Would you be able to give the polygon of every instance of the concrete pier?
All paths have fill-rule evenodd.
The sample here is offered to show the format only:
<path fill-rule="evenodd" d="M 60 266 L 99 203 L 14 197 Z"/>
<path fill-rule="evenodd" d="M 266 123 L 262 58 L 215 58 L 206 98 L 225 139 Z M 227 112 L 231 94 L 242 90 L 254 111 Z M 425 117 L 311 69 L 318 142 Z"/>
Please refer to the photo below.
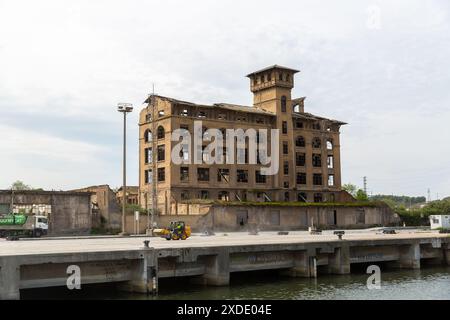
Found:
<path fill-rule="evenodd" d="M 422 263 L 435 263 L 450 264 L 450 237 L 436 233 L 404 233 L 393 235 L 386 235 L 367 232 L 347 233 L 341 241 L 331 234 L 313 235 L 300 232 L 282 236 L 271 233 L 250 236 L 246 234 L 222 235 L 208 237 L 194 236 L 185 241 L 168 241 L 158 238 L 150 238 L 150 248 L 144 248 L 143 243 L 146 238 L 108 238 L 84 239 L 8 241 L 0 240 L 0 299 L 19 299 L 21 290 L 32 288 L 42 288 L 60 286 L 66 286 L 69 275 L 67 271 L 69 266 L 78 266 L 81 272 L 81 286 L 96 283 L 118 283 L 120 288 L 124 290 L 143 293 L 157 293 L 160 278 L 188 277 L 194 282 L 215 286 L 221 286 L 230 284 L 230 275 L 236 272 L 246 272 L 262 270 L 274 270 L 288 276 L 316 278 L 323 274 L 348 274 L 352 264 L 369 264 L 386 263 L 393 267 L 415 269 L 420 268 Z"/>

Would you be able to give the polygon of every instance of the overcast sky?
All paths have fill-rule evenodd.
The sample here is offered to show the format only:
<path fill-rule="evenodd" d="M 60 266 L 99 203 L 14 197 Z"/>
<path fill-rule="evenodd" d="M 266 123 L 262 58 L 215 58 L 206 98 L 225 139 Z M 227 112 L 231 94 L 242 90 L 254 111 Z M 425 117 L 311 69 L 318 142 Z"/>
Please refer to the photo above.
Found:
<path fill-rule="evenodd" d="M 341 143 L 343 181 L 362 186 L 363 176 L 367 176 L 369 193 L 426 195 L 429 187 L 433 198 L 450 195 L 450 25 L 448 1 L 360 1 L 231 1 L 137 1 L 56 1 L 0 0 L 0 188 L 7 188 L 18 178 L 35 187 L 63 190 L 98 184 L 121 185 L 121 117 L 116 111 L 116 104 L 121 101 L 133 103 L 137 110 L 129 118 L 128 182 L 138 185 L 138 113 L 154 82 L 158 94 L 199 103 L 224 102 L 251 105 L 252 99 L 246 74 L 269 65 L 278 64 L 301 70 L 296 79 L 293 97 L 307 96 L 305 111 L 349 122 L 342 130 Z"/>

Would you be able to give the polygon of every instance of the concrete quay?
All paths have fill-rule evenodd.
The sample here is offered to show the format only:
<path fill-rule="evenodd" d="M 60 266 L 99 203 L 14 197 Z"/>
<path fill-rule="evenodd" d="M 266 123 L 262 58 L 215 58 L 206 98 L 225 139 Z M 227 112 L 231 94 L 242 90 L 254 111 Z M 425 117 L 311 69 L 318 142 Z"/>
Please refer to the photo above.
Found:
<path fill-rule="evenodd" d="M 90 238 L 14 241 L 0 240 L 0 299 L 20 299 L 20 291 L 24 289 L 66 286 L 68 277 L 67 268 L 72 265 L 79 266 L 81 273 L 81 285 L 97 283 L 106 283 L 117 282 L 123 290 L 145 293 L 155 293 L 158 289 L 158 279 L 176 277 L 191 277 L 192 281 L 209 285 L 218 286 L 229 285 L 231 273 L 238 272 L 264 270 L 278 270 L 281 274 L 296 277 L 316 277 L 322 274 L 350 274 L 351 265 L 365 263 L 385 263 L 392 267 L 399 268 L 418 269 L 423 264 L 450 264 L 450 236 L 434 232 L 423 232 L 407 231 L 396 234 L 379 234 L 369 231 L 348 231 L 340 241 L 333 233 L 325 232 L 321 235 L 310 235 L 305 232 L 290 232 L 288 236 L 268 232 L 252 235 L 241 233 L 231 233 L 227 235 L 205 236 L 195 235 L 185 241 L 169 241 L 159 238 L 128 237 L 124 238 Z M 143 242 L 146 238 L 151 241 L 149 248 L 145 248 Z"/>

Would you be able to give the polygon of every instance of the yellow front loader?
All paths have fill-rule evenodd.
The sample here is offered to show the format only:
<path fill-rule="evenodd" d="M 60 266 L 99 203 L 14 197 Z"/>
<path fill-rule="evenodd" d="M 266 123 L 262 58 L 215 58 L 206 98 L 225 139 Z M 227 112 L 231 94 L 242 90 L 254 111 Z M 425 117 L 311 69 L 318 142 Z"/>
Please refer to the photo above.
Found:
<path fill-rule="evenodd" d="M 168 228 L 156 229 L 153 230 L 153 234 L 164 238 L 167 240 L 185 240 L 191 236 L 191 227 L 186 225 L 184 221 L 173 221 Z"/>

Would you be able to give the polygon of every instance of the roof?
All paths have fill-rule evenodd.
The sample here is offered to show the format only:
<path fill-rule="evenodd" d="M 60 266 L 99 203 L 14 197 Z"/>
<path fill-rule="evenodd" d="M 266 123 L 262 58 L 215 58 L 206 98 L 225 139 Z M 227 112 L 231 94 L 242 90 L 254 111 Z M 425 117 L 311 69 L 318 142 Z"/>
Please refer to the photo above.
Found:
<path fill-rule="evenodd" d="M 344 125 L 348 124 L 347 123 L 337 120 L 326 118 L 311 114 L 312 113 L 305 113 L 293 112 L 292 115 L 295 118 L 299 118 L 309 120 L 314 120 L 318 121 L 321 120 L 325 120 L 333 122 L 337 124 Z"/>
<path fill-rule="evenodd" d="M 70 191 L 65 191 L 59 190 L 61 191 L 51 190 L 52 191 L 46 190 L 14 190 L 14 195 L 21 195 L 19 194 L 26 195 L 50 195 L 59 196 L 57 195 L 66 196 L 84 196 L 89 195 L 93 192 Z M 12 193 L 11 189 L 8 189 L 4 190 L 0 190 L 0 194 L 10 194 Z"/>
<path fill-rule="evenodd" d="M 154 95 L 154 96 L 167 101 L 178 104 L 196 107 L 211 108 L 219 108 L 227 110 L 231 110 L 241 112 L 254 113 L 258 114 L 271 116 L 275 116 L 275 114 L 271 112 L 258 108 L 251 106 L 246 106 L 234 104 L 224 103 L 216 103 L 212 105 L 204 105 L 175 99 L 158 95 Z M 149 103 L 150 96 L 143 103 Z"/>
<path fill-rule="evenodd" d="M 127 186 L 126 189 L 129 192 L 138 192 L 139 190 L 139 186 Z M 123 190 L 123 186 L 121 186 L 118 190 L 118 192 Z"/>
<path fill-rule="evenodd" d="M 301 71 L 294 69 L 286 67 L 284 67 L 276 64 L 265 68 L 251 73 L 246 76 L 249 77 L 256 74 L 267 71 L 273 69 L 280 69 L 290 71 L 294 73 L 297 73 Z"/>

